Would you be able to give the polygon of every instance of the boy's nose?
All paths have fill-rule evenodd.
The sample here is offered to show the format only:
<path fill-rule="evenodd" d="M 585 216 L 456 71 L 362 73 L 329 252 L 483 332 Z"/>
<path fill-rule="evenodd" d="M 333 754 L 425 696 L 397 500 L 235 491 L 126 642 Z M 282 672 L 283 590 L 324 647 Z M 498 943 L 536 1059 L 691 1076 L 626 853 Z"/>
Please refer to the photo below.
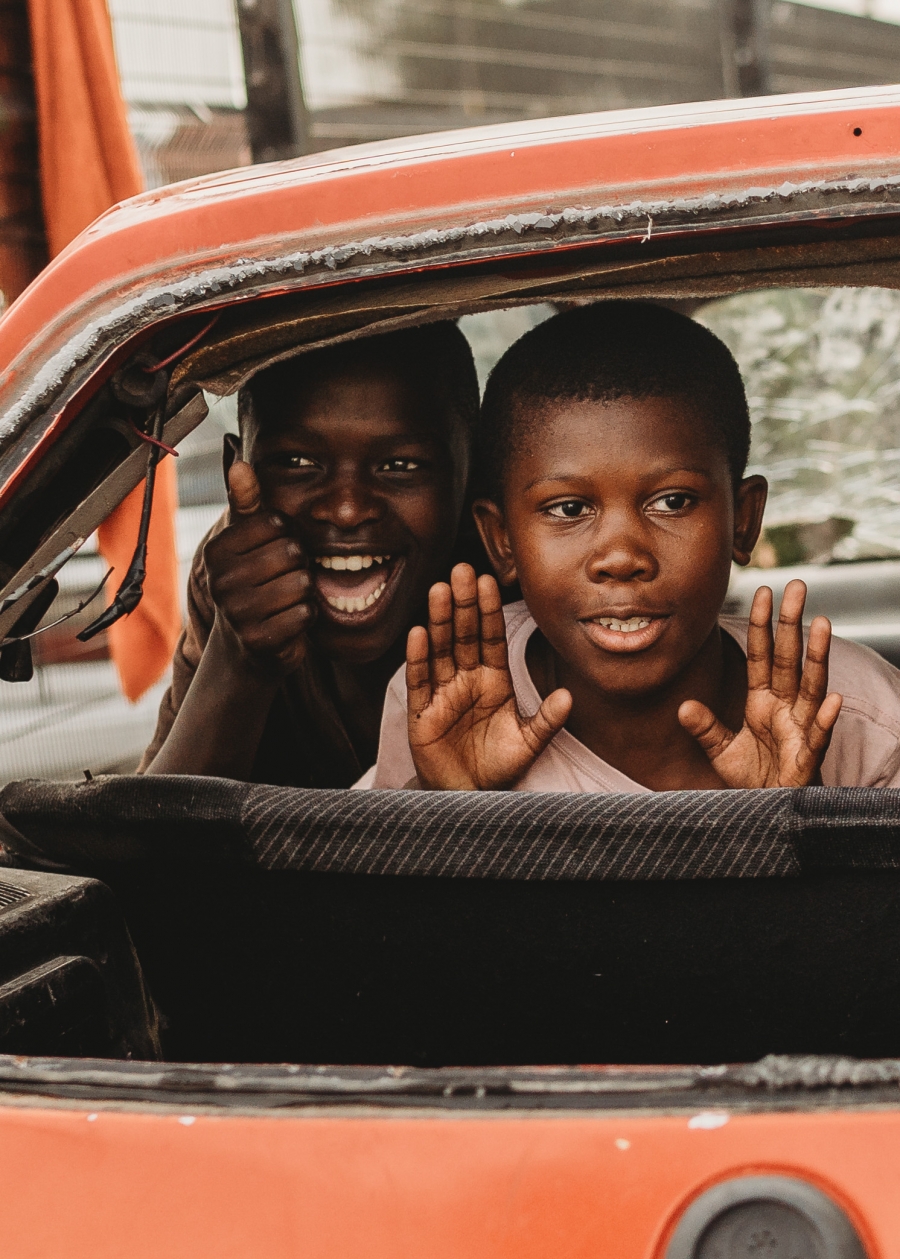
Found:
<path fill-rule="evenodd" d="M 611 527 L 602 527 L 595 539 L 595 547 L 589 562 L 589 576 L 592 581 L 599 582 L 611 580 L 616 581 L 651 580 L 656 574 L 658 566 L 655 558 L 638 531 L 608 522 Z"/>
<path fill-rule="evenodd" d="M 362 479 L 346 477 L 337 479 L 325 487 L 312 506 L 311 515 L 315 520 L 335 525 L 343 529 L 351 529 L 380 518 L 383 513 L 383 505 L 380 499 Z"/>
<path fill-rule="evenodd" d="M 652 576 L 650 563 L 646 557 L 636 555 L 625 550 L 615 550 L 592 563 L 590 575 L 593 581 L 613 580 L 617 581 L 648 580 Z"/>

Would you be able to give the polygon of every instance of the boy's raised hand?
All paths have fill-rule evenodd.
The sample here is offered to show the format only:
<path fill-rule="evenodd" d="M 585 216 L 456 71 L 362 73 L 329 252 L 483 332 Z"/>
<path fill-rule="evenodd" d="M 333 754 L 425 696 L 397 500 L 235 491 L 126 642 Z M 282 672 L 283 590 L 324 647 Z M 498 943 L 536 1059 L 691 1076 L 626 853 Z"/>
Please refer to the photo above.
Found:
<path fill-rule="evenodd" d="M 826 617 L 816 617 L 810 626 L 805 663 L 803 659 L 802 617 L 807 589 L 801 580 L 792 580 L 784 590 L 776 634 L 772 632 L 773 595 L 768 587 L 759 588 L 752 604 L 747 641 L 747 697 L 743 729 L 734 734 L 704 705 L 694 700 L 682 704 L 678 714 L 681 725 L 699 741 L 715 770 L 729 787 L 738 788 L 803 786 L 817 781 L 841 706 L 842 696 L 827 692 L 831 626 Z"/>
<path fill-rule="evenodd" d="M 571 708 L 570 692 L 558 689 L 546 698 L 535 716 L 525 720 L 519 713 L 508 663 L 506 636 L 499 589 L 493 577 L 476 577 L 470 565 L 460 564 L 453 569 L 450 582 L 433 585 L 429 595 L 429 626 L 412 628 L 408 637 L 406 670 L 409 742 L 421 787 L 446 790 L 503 789 L 512 785 L 530 766 L 564 724 Z"/>
<path fill-rule="evenodd" d="M 245 661 L 269 676 L 282 677 L 296 669 L 306 654 L 306 631 L 313 618 L 312 586 L 306 558 L 299 542 L 290 536 L 283 517 L 264 508 L 259 483 L 251 465 L 237 459 L 228 471 L 230 523 L 205 545 L 204 558 L 220 631 Z"/>

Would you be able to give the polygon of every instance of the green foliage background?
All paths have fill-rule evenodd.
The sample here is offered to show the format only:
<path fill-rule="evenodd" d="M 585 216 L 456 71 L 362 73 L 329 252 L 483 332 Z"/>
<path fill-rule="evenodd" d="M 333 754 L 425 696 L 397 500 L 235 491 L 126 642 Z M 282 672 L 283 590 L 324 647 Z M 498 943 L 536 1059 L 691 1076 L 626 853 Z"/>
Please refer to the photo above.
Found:
<path fill-rule="evenodd" d="M 840 543 L 834 558 L 854 559 L 900 552 L 900 293 L 878 288 L 766 290 L 719 300 L 701 308 L 694 316 L 723 339 L 735 355 L 746 383 L 753 426 L 751 470 L 768 476 L 771 491 L 765 523 L 771 526 L 846 516 L 856 522 L 852 535 Z"/>

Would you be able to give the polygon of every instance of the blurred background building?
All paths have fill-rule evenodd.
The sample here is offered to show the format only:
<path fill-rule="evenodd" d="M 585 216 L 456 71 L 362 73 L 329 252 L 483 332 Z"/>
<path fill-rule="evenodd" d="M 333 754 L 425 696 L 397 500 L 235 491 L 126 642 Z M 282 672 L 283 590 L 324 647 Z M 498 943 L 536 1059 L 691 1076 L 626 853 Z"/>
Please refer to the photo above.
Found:
<path fill-rule="evenodd" d="M 481 124 L 606 109 L 892 82 L 900 62 L 900 27 L 892 19 L 900 16 L 895 0 L 848 0 L 837 9 L 776 0 L 475 0 L 294 0 L 301 88 L 308 121 L 304 147 L 312 151 L 409 134 Z M 149 186 L 249 163 L 252 159 L 237 3 L 250 15 L 258 0 L 110 0 L 120 71 Z"/>

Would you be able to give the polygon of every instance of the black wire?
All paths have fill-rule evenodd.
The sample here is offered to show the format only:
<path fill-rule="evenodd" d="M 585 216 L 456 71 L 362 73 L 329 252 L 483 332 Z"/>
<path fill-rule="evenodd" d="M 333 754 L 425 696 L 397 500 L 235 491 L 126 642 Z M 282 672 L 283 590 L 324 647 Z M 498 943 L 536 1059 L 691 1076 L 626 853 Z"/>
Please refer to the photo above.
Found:
<path fill-rule="evenodd" d="M 86 642 L 134 610 L 141 601 L 146 574 L 147 542 L 154 492 L 157 466 L 163 451 L 159 445 L 150 444 L 143 502 L 137 544 L 127 572 L 110 606 L 87 627 L 76 636 L 78 641 Z M 165 400 L 158 407 L 154 415 L 153 438 L 161 441 L 165 415 Z"/>
<path fill-rule="evenodd" d="M 79 614 L 100 594 L 114 569 L 110 568 L 92 593 L 80 602 L 77 606 L 50 623 L 28 633 L 3 639 L 0 643 L 0 649 L 13 644 L 27 642 L 55 628 Z"/>

